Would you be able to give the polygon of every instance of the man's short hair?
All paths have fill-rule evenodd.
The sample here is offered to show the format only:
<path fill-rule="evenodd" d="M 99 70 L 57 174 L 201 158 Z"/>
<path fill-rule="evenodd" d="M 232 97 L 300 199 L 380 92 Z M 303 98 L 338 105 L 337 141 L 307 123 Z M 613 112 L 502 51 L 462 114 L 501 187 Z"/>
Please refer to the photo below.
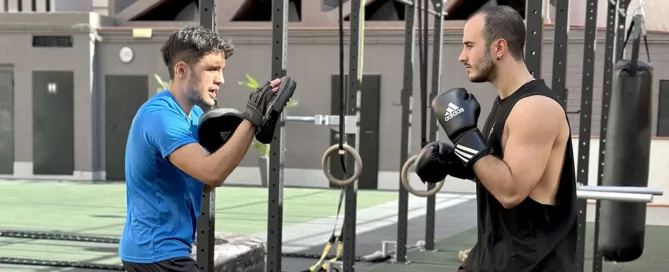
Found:
<path fill-rule="evenodd" d="M 489 48 L 493 41 L 500 39 L 506 40 L 508 49 L 515 60 L 519 60 L 523 59 L 524 47 L 526 36 L 526 31 L 525 24 L 521 15 L 514 8 L 507 6 L 489 6 L 481 9 L 472 16 L 479 15 L 484 15 L 484 31 L 486 46 Z"/>
<path fill-rule="evenodd" d="M 164 62 L 168 69 L 170 79 L 174 79 L 174 66 L 178 61 L 183 61 L 189 64 L 193 64 L 198 62 L 206 55 L 212 53 L 223 53 L 226 59 L 233 55 L 234 51 L 233 45 L 228 41 L 223 40 L 215 31 L 199 26 L 186 26 L 181 28 L 171 35 L 169 37 L 161 49 Z"/>

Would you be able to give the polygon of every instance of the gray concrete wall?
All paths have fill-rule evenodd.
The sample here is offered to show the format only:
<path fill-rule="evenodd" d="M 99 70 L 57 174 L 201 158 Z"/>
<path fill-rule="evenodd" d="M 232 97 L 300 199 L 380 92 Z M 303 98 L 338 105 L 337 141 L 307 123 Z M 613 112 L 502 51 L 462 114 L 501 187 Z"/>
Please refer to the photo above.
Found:
<path fill-rule="evenodd" d="M 88 27 L 80 28 L 74 26 L 83 25 L 98 24 L 99 20 L 98 15 L 85 13 L 79 14 L 35 14 L 31 15 L 6 13 L 0 15 L 0 22 L 13 22 L 9 24 L 0 24 L 0 63 L 14 65 L 14 117 L 15 175 L 32 175 L 33 146 L 32 97 L 32 72 L 38 70 L 63 71 L 74 71 L 74 101 L 77 106 L 74 110 L 75 134 L 75 176 L 92 177 L 92 169 L 93 155 L 92 148 L 94 140 L 91 127 L 92 117 L 96 114 L 91 106 L 92 88 L 91 68 L 92 62 L 91 49 L 94 45 L 94 41 L 90 34 Z M 74 47 L 69 48 L 32 48 L 32 33 L 48 35 L 72 35 Z M 26 28 L 30 29 L 26 34 Z"/>
<path fill-rule="evenodd" d="M 97 32 L 103 40 L 94 44 L 88 29 L 72 28 L 78 24 L 100 24 L 110 18 L 86 14 L 73 15 L 69 14 L 32 15 L 0 14 L 0 22 L 15 22 L 11 25 L 0 25 L 0 58 L 4 64 L 14 64 L 16 79 L 15 114 L 15 156 L 18 163 L 17 174 L 28 174 L 32 158 L 31 71 L 45 69 L 75 70 L 76 121 L 75 176 L 104 171 L 104 93 L 104 75 L 150 75 L 156 73 L 166 80 L 168 74 L 159 54 L 159 48 L 174 28 L 154 28 L 152 38 L 133 38 L 130 27 L 104 27 Z M 397 171 L 399 160 L 400 128 L 399 123 L 401 108 L 395 104 L 399 102 L 402 76 L 404 36 L 402 27 L 368 27 L 365 32 L 364 73 L 382 74 L 380 141 L 380 171 Z M 297 107 L 288 109 L 290 115 L 310 115 L 328 113 L 330 105 L 330 75 L 338 72 L 337 30 L 328 28 L 289 29 L 288 46 L 288 73 L 300 83 L 295 98 L 301 102 Z M 223 107 L 243 107 L 248 91 L 237 84 L 247 73 L 262 81 L 270 76 L 271 30 L 266 26 L 253 28 L 224 28 L 221 33 L 236 44 L 236 54 L 230 60 L 224 73 L 226 82 L 222 89 L 220 102 Z M 475 84 L 468 82 L 462 65 L 456 60 L 461 48 L 461 28 L 451 21 L 444 35 L 441 88 L 466 87 L 477 96 L 483 107 L 482 117 L 488 114 L 496 92 L 489 84 Z M 322 153 L 329 145 L 329 129 L 301 124 L 287 124 L 286 168 L 319 168 Z M 580 105 L 580 96 L 583 30 L 574 26 L 571 31 L 568 64 L 568 84 L 570 91 L 569 110 L 576 110 Z M 669 78 L 669 59 L 666 48 L 669 35 L 649 33 L 651 55 L 655 68 L 654 97 L 657 98 L 658 79 Z M 592 132 L 595 136 L 599 131 L 603 61 L 604 34 L 601 30 L 598 34 Z M 32 33 L 64 33 L 74 35 L 75 48 L 32 48 L 29 41 Z M 545 34 L 543 76 L 550 84 L 552 61 L 552 31 L 547 27 Z M 119 51 L 124 45 L 134 50 L 134 60 L 126 64 L 119 60 Z M 420 131 L 417 124 L 411 135 L 412 154 L 418 151 Z M 243 161 L 241 166 L 255 166 L 258 152 L 251 150 Z M 413 122 L 419 124 L 420 113 L 418 105 L 421 95 L 415 90 Z M 574 132 L 578 129 L 578 115 L 570 116 Z M 155 92 L 157 84 L 151 77 L 148 93 Z M 418 86 L 418 72 L 414 79 L 416 90 Z M 652 112 L 656 115 L 656 101 Z"/>
<path fill-rule="evenodd" d="M 288 73 L 298 81 L 300 86 L 295 97 L 301 103 L 288 111 L 292 115 L 310 115 L 328 113 L 330 105 L 330 75 L 338 72 L 337 41 L 336 31 L 312 30 L 290 30 L 289 34 L 288 59 Z M 401 29 L 366 29 L 364 72 L 382 75 L 380 142 L 380 160 L 381 170 L 394 170 L 399 164 L 400 128 L 398 124 L 401 108 L 393 104 L 399 102 L 402 83 L 403 49 L 403 34 Z M 247 72 L 261 81 L 270 75 L 270 48 L 271 30 L 226 29 L 221 33 L 236 44 L 236 53 L 228 62 L 228 66 L 224 72 L 226 82 L 219 101 L 226 107 L 241 107 L 245 101 L 247 90 L 237 84 Z M 167 73 L 158 53 L 160 45 L 170 31 L 154 31 L 154 37 L 149 41 L 132 40 L 129 30 L 102 30 L 105 41 L 101 46 L 102 74 L 113 73 L 157 73 L 165 78 Z M 467 88 L 477 96 L 483 107 L 482 116 L 487 116 L 492 102 L 497 93 L 490 84 L 472 84 L 466 78 L 463 67 L 456 59 L 461 50 L 459 29 L 445 31 L 441 81 L 443 89 L 462 86 Z M 313 149 L 313 145 L 325 149 L 330 143 L 327 129 L 299 124 L 288 124 L 287 157 L 286 167 L 303 168 L 318 168 L 321 152 Z M 568 108 L 572 111 L 580 107 L 580 92 L 583 55 L 583 30 L 576 28 L 571 31 L 571 39 L 568 56 L 568 86 L 570 93 Z M 598 37 L 594 87 L 592 132 L 594 137 L 599 133 L 603 63 L 604 32 L 599 32 Z M 651 54 L 656 71 L 653 97 L 657 98 L 657 80 L 669 77 L 666 49 L 667 35 L 651 34 L 649 38 Z M 552 30 L 546 29 L 543 56 L 543 76 L 550 86 L 552 69 Z M 135 50 L 137 59 L 128 65 L 121 64 L 117 56 L 121 46 L 129 46 Z M 420 112 L 418 108 L 419 99 L 418 84 L 418 74 L 416 70 L 413 124 L 419 124 Z M 413 152 L 418 152 L 419 127 L 415 125 L 412 136 Z M 256 152 L 250 152 L 241 165 L 252 165 L 256 163 Z M 571 115 L 572 129 L 576 132 L 579 125 L 579 115 Z M 657 113 L 655 101 L 653 112 Z M 656 123 L 654 119 L 653 132 Z"/>

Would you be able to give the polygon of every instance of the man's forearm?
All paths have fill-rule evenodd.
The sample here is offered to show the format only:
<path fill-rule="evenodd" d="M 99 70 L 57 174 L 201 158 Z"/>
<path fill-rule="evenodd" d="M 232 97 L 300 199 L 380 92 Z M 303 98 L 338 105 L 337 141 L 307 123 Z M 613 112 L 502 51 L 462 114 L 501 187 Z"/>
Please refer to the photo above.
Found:
<path fill-rule="evenodd" d="M 473 168 L 479 180 L 483 185 L 498 201 L 504 205 L 516 203 L 517 200 L 515 198 L 517 190 L 517 186 L 514 185 L 513 181 L 513 177 L 509 167 L 504 161 L 492 155 L 488 155 L 475 162 Z"/>
<path fill-rule="evenodd" d="M 255 126 L 245 119 L 240 124 L 233 134 L 233 135 L 225 144 L 225 145 L 208 157 L 211 169 L 215 173 L 219 180 L 215 186 L 220 186 L 229 175 L 239 164 L 243 158 L 245 156 L 252 141 L 256 130 Z"/>

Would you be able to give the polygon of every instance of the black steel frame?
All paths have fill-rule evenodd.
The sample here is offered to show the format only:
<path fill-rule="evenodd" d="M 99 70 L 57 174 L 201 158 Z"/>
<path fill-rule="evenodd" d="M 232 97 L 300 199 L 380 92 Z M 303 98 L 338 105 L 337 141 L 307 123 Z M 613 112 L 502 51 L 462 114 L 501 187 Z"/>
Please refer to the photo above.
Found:
<path fill-rule="evenodd" d="M 569 21 L 569 7 L 570 1 L 564 1 L 558 0 L 555 5 L 556 18 L 554 28 L 554 41 L 552 79 L 551 89 L 556 92 L 558 97 L 562 102 L 565 109 L 567 108 L 567 99 L 568 91 L 566 85 L 567 73 L 568 37 L 570 28 Z"/>
<path fill-rule="evenodd" d="M 594 83 L 595 54 L 597 27 L 597 0 L 587 0 L 586 5 L 586 19 L 584 33 L 584 48 L 579 130 L 579 136 L 577 168 L 577 184 L 587 186 L 589 169 L 593 93 Z M 601 187 L 604 162 L 604 153 L 606 149 L 606 134 L 609 104 L 612 87 L 614 65 L 617 57 L 622 49 L 618 45 L 624 40 L 625 16 L 617 11 L 627 9 L 630 0 L 613 0 L 607 2 L 607 23 L 603 90 L 601 115 L 600 142 L 597 185 Z M 566 74 L 569 25 L 569 0 L 558 0 L 555 5 L 556 13 L 552 88 L 563 102 L 566 109 L 567 103 Z M 527 1 L 527 36 L 525 56 L 528 68 L 536 77 L 540 76 L 543 18 L 542 19 L 543 1 Z M 584 267 L 586 219 L 587 211 L 587 200 L 578 200 L 578 233 L 577 256 L 577 271 L 583 271 Z M 600 202 L 596 201 L 593 272 L 602 272 L 602 257 L 598 250 L 597 244 L 598 239 Z"/>
<path fill-rule="evenodd" d="M 350 25 L 349 36 L 349 57 L 348 88 L 346 89 L 347 105 L 345 114 L 350 115 L 356 115 L 357 111 L 357 98 L 361 85 L 362 75 L 360 69 L 362 60 L 360 59 L 361 41 L 361 24 L 364 23 L 364 18 L 360 18 L 362 6 L 362 0 L 351 0 L 351 7 L 349 17 Z M 343 250 L 342 255 L 343 267 L 342 271 L 355 271 L 354 268 L 356 260 L 355 256 L 356 240 L 357 202 L 357 182 L 354 182 L 344 187 L 345 193 L 345 213 L 343 231 Z M 349 145 L 355 148 L 357 134 L 348 134 L 346 140 Z M 347 169 L 353 169 L 355 161 L 352 156 L 346 155 L 346 161 Z"/>
<path fill-rule="evenodd" d="M 197 246 L 196 259 L 201 271 L 209 272 L 213 272 L 214 268 L 214 256 L 213 256 L 215 241 L 215 190 L 209 193 L 203 193 L 202 198 L 202 203 L 200 213 L 197 224 L 196 242 Z M 217 31 L 217 0 L 201 0 L 199 8 L 200 20 L 200 26 Z"/>
<path fill-rule="evenodd" d="M 441 77 L 442 65 L 441 65 L 443 49 L 443 16 L 435 16 L 434 18 L 433 35 L 433 45 L 431 83 L 431 89 L 428 102 L 433 100 L 438 94 L 441 87 Z M 426 224 L 425 235 L 425 250 L 434 250 L 435 236 L 435 224 L 436 202 L 436 196 L 431 196 L 427 198 Z M 432 142 L 437 140 L 437 120 L 430 122 L 429 128 L 428 141 Z M 443 10 L 443 0 L 432 0 L 434 10 L 438 12 Z M 432 189 L 437 185 L 433 183 L 428 183 L 428 190 Z M 424 107 L 428 107 L 428 105 L 421 105 Z M 428 116 L 434 116 L 432 113 Z"/>
<path fill-rule="evenodd" d="M 276 130 L 270 149 L 267 249 L 266 272 L 281 272 L 283 205 L 283 186 L 285 130 L 283 124 Z M 588 0 L 586 4 L 586 16 L 579 138 L 579 148 L 577 172 L 577 183 L 587 186 L 593 88 L 596 33 L 597 0 Z M 617 9 L 626 10 L 630 0 L 617 0 L 608 4 L 601 129 L 600 134 L 600 155 L 605 151 L 606 130 L 614 64 L 622 49 L 619 45 L 624 40 L 625 18 Z M 400 160 L 400 170 L 408 158 L 410 150 L 410 135 L 412 124 L 413 81 L 415 36 L 415 5 L 406 5 L 405 20 L 404 78 L 401 94 L 402 118 Z M 566 72 L 569 23 L 569 0 L 557 0 L 556 7 L 555 38 L 552 89 L 556 91 L 566 107 Z M 197 242 L 197 260 L 202 271 L 213 271 L 215 192 L 203 195 L 201 213 L 198 219 Z M 272 20 L 272 60 L 271 79 L 286 75 L 288 0 L 272 0 L 273 9 Z M 530 72 L 537 78 L 541 78 L 541 60 L 543 29 L 543 1 L 527 1 L 527 36 L 525 58 Z M 359 75 L 360 32 L 361 20 L 360 16 L 361 0 L 352 0 L 350 18 L 350 63 L 358 63 L 349 67 L 349 76 L 347 96 L 347 114 L 352 115 L 357 113 L 357 97 L 361 79 Z M 344 271 L 354 271 L 355 249 L 357 186 L 353 184 L 345 187 L 344 251 L 343 256 Z M 399 185 L 398 219 L 396 261 L 407 262 L 408 191 Z M 443 17 L 437 16 L 435 20 L 433 42 L 433 56 L 430 101 L 438 94 L 440 86 L 443 39 Z M 578 200 L 578 271 L 584 270 L 586 200 Z M 217 0 L 200 0 L 200 25 L 212 29 L 217 29 Z M 427 250 L 434 249 L 435 198 L 431 196 L 428 200 L 425 237 Z M 597 248 L 599 221 L 599 201 L 597 201 L 595 221 L 595 239 L 593 271 L 598 272 L 602 270 L 602 257 Z M 437 131 L 436 122 L 430 122 L 429 141 L 436 141 Z M 603 156 L 599 156 L 598 185 L 602 185 Z M 443 0 L 432 0 L 434 10 L 442 11 Z M 355 142 L 355 136 L 348 135 L 347 142 L 352 146 Z M 353 158 L 347 158 L 347 164 L 353 169 Z"/>
<path fill-rule="evenodd" d="M 404 55 L 403 86 L 401 92 L 401 105 L 402 109 L 401 122 L 401 135 L 399 169 L 402 169 L 411 151 L 410 143 L 412 122 L 413 82 L 414 74 L 414 52 L 416 33 L 414 25 L 415 18 L 414 7 L 406 4 L 405 9 L 405 38 Z M 397 247 L 395 259 L 399 262 L 406 262 L 407 227 L 408 223 L 408 192 L 401 184 L 398 178 L 399 187 L 398 194 L 398 211 L 397 234 L 396 247 Z"/>
<path fill-rule="evenodd" d="M 535 78 L 539 79 L 541 76 L 541 61 L 542 53 L 543 31 L 543 24 L 544 20 L 543 13 L 543 0 L 539 1 L 536 0 L 532 1 L 526 1 L 526 38 L 525 61 L 529 71 Z"/>
<path fill-rule="evenodd" d="M 285 130 L 284 126 L 285 112 L 282 115 L 281 125 L 276 130 L 270 146 L 268 194 L 267 249 L 266 267 L 265 271 L 270 272 L 281 272 L 282 262 L 282 242 L 283 220 L 283 200 L 284 178 L 284 165 L 285 155 L 283 151 L 285 143 Z M 288 0 L 272 0 L 272 43 L 271 78 L 279 78 L 286 75 L 287 64 L 286 60 L 287 52 L 287 38 Z"/>
<path fill-rule="evenodd" d="M 593 94 L 595 57 L 595 52 L 597 28 L 597 0 L 588 0 L 586 3 L 586 17 L 584 35 L 584 55 L 582 64 L 583 68 L 580 112 L 579 133 L 579 142 L 577 168 L 577 183 L 580 185 L 588 185 L 589 162 L 590 158 L 591 120 Z M 578 211 L 578 226 L 577 259 L 577 270 L 581 272 L 584 268 L 585 239 L 586 225 L 587 200 L 581 199 L 577 203 Z"/>
<path fill-rule="evenodd" d="M 405 5 L 405 33 L 404 56 L 403 86 L 401 92 L 402 121 L 400 149 L 400 164 L 399 169 L 401 169 L 408 158 L 411 151 L 410 136 L 412 127 L 414 55 L 416 32 L 415 24 L 416 0 L 411 3 Z M 441 82 L 441 62 L 443 47 L 443 0 L 431 0 L 433 9 L 438 14 L 434 17 L 433 38 L 433 47 L 431 85 L 431 90 L 429 96 L 430 101 L 438 94 Z M 396 262 L 407 262 L 408 201 L 408 191 L 400 184 L 398 192 L 398 212 L 396 250 Z M 427 204 L 425 238 L 425 249 L 434 251 L 436 196 L 427 197 Z M 436 140 L 437 134 L 437 123 L 435 119 L 430 123 L 428 136 L 430 141 Z M 431 184 L 427 188 L 431 189 L 435 186 Z M 419 105 L 424 108 L 429 105 Z"/>
<path fill-rule="evenodd" d="M 601 186 L 603 182 L 604 161 L 606 148 L 606 138 L 608 122 L 609 106 L 611 95 L 613 88 L 613 80 L 615 64 L 618 60 L 620 53 L 623 49 L 620 45 L 623 43 L 625 35 L 625 17 L 617 11 L 620 10 L 627 10 L 630 0 L 616 0 L 618 1 L 608 2 L 607 13 L 607 19 L 604 72 L 603 79 L 603 85 L 600 132 L 598 173 L 597 186 Z M 595 223 L 593 255 L 593 272 L 602 272 L 603 257 L 599 251 L 598 244 L 599 234 L 601 201 L 597 200 L 595 208 Z"/>
<path fill-rule="evenodd" d="M 284 112 L 280 128 L 276 130 L 273 140 L 270 146 L 270 163 L 268 204 L 267 251 L 266 272 L 281 272 L 283 213 L 283 207 L 284 165 L 285 155 L 283 151 L 285 143 L 285 114 Z M 346 115 L 356 115 L 358 109 L 357 98 L 361 80 L 359 71 L 361 60 L 359 60 L 361 40 L 361 23 L 364 18 L 360 18 L 361 0 L 352 0 L 350 16 L 350 37 L 349 42 L 350 62 L 356 65 L 349 65 L 349 75 L 356 75 L 348 77 L 346 109 Z M 288 0 L 273 0 L 272 27 L 272 78 L 278 78 L 286 75 Z M 357 209 L 357 183 L 345 187 L 345 212 L 343 235 L 344 247 L 342 256 L 344 271 L 354 271 L 355 257 L 355 241 Z M 355 147 L 356 135 L 348 135 L 346 140 L 348 145 Z M 354 169 L 354 161 L 351 155 L 346 157 L 347 169 Z"/>

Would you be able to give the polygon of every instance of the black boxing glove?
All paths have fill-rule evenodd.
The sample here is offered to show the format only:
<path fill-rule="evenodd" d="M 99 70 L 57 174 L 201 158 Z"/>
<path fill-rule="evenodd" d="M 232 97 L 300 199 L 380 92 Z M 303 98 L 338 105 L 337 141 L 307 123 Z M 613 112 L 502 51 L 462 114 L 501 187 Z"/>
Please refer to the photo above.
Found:
<path fill-rule="evenodd" d="M 263 123 L 264 117 L 271 105 L 276 94 L 274 91 L 269 81 L 264 85 L 259 87 L 250 94 L 249 99 L 247 103 L 245 111 L 242 113 L 242 117 L 250 122 L 257 127 L 261 127 Z"/>
<path fill-rule="evenodd" d="M 476 176 L 472 168 L 464 166 L 456 155 L 454 151 L 447 159 L 449 166 L 449 171 L 448 175 L 457 178 L 467 180 L 472 180 L 476 178 Z"/>
<path fill-rule="evenodd" d="M 277 123 L 279 122 L 282 112 L 285 107 L 294 94 L 296 87 L 296 81 L 285 75 L 281 80 L 280 88 L 277 93 L 271 101 L 264 114 L 262 124 L 257 127 L 255 136 L 256 140 L 262 143 L 267 144 L 271 143 Z"/>
<path fill-rule="evenodd" d="M 442 93 L 433 99 L 432 104 L 433 111 L 439 122 L 439 123 L 455 146 L 454 154 L 465 167 L 469 168 L 479 159 L 492 153 L 492 149 L 487 144 L 483 136 L 477 126 L 477 121 L 480 114 L 480 106 L 475 97 L 463 88 L 455 88 Z"/>
<path fill-rule="evenodd" d="M 436 183 L 443 181 L 448 174 L 450 168 L 448 159 L 452 154 L 454 150 L 454 146 L 450 143 L 436 141 L 427 144 L 418 155 L 415 164 L 415 172 L 423 182 Z"/>
<path fill-rule="evenodd" d="M 415 162 L 415 167 L 416 173 L 423 182 L 436 183 L 442 181 L 447 175 L 457 178 L 471 180 L 475 178 L 475 174 L 471 168 L 467 168 L 459 161 L 454 152 L 454 147 L 452 143 L 435 141 L 428 144 L 421 150 Z"/>

